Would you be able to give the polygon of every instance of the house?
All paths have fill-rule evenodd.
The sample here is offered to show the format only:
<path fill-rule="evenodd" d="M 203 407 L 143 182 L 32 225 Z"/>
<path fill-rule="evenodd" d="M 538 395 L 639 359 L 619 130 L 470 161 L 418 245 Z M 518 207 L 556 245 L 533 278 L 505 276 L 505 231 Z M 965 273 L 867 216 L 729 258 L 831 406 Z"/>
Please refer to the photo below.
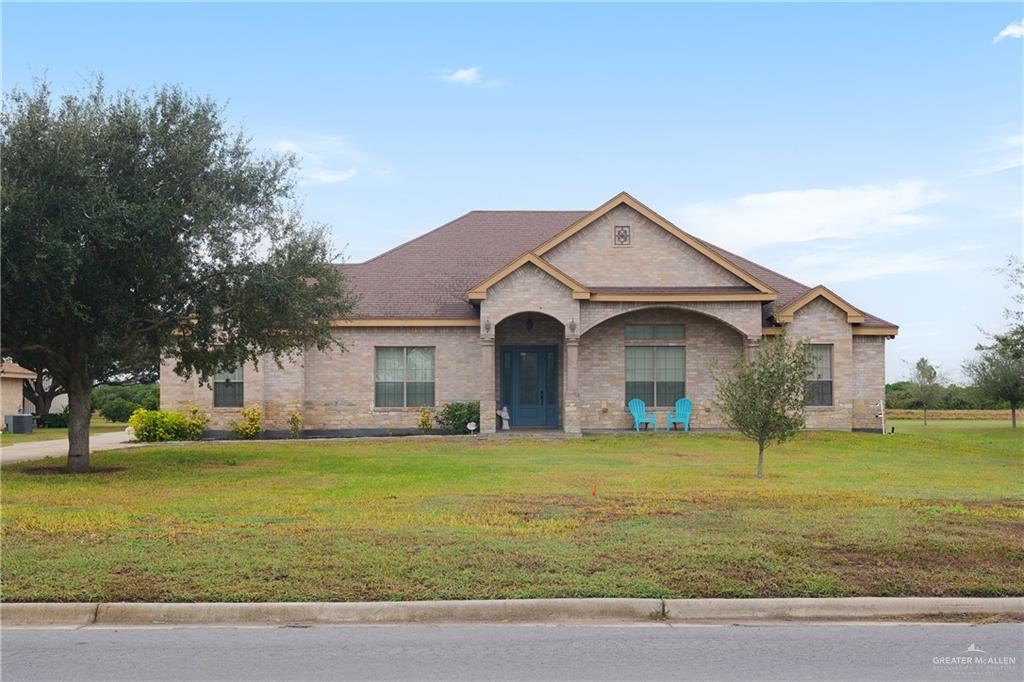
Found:
<path fill-rule="evenodd" d="M 420 411 L 452 401 L 480 400 L 482 432 L 495 431 L 495 411 L 507 406 L 513 428 L 548 428 L 573 433 L 630 428 L 626 400 L 640 396 L 658 415 L 659 426 L 678 397 L 693 399 L 692 428 L 721 428 L 724 421 L 714 405 L 715 373 L 724 373 L 787 324 L 792 336 L 809 342 L 814 361 L 806 419 L 810 429 L 878 430 L 875 405 L 884 397 L 884 341 L 897 335 L 897 327 L 856 307 L 823 285 L 808 287 L 689 234 L 624 192 L 592 211 L 474 211 L 363 263 L 340 265 L 360 300 L 353 319 L 335 323 L 345 352 L 309 350 L 280 367 L 269 361 L 216 375 L 211 387 L 177 378 L 168 359 L 161 369 L 161 400 L 163 409 L 198 407 L 211 415 L 211 430 L 225 429 L 243 406 L 261 406 L 268 429 L 286 430 L 288 415 L 298 411 L 310 436 L 414 432 Z"/>
<path fill-rule="evenodd" d="M 0 366 L 0 407 L 2 411 L 0 417 L 22 413 L 30 414 L 31 410 L 24 410 L 23 388 L 25 380 L 36 380 L 37 374 L 13 362 L 4 361 Z"/>

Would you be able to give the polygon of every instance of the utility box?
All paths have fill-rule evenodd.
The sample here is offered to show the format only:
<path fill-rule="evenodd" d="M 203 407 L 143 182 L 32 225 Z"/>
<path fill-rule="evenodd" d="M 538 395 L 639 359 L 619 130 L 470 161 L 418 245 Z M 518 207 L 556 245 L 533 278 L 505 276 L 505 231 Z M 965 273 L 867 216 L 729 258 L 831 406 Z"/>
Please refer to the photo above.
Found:
<path fill-rule="evenodd" d="M 6 431 L 9 433 L 32 433 L 33 429 L 33 417 L 29 414 L 14 414 L 4 416 Z"/>

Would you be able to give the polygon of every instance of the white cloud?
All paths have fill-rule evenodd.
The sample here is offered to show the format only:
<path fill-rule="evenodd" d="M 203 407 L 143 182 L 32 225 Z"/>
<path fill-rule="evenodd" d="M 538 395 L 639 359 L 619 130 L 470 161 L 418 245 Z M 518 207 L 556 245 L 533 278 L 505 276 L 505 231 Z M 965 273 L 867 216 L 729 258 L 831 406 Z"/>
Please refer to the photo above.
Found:
<path fill-rule="evenodd" d="M 495 79 L 489 79 L 485 78 L 482 70 L 479 66 L 472 66 L 443 72 L 442 76 L 443 80 L 461 85 L 475 87 L 498 88 L 504 85 L 503 81 Z"/>
<path fill-rule="evenodd" d="M 676 212 L 682 227 L 706 237 L 713 242 L 735 251 L 746 252 L 759 247 L 775 244 L 806 242 L 826 238 L 849 239 L 906 230 L 927 221 L 920 210 L 941 200 L 941 195 L 930 190 L 926 182 L 914 180 L 882 185 L 867 185 L 841 188 L 792 190 L 751 194 L 724 201 L 698 203 L 685 206 Z"/>
<path fill-rule="evenodd" d="M 787 274 L 804 283 L 835 283 L 870 279 L 891 275 L 953 270 L 966 266 L 964 254 L 968 252 L 978 250 L 978 246 L 955 246 L 943 249 L 923 250 L 911 250 L 868 246 L 858 248 L 841 248 L 818 251 L 814 253 L 803 254 L 787 260 Z"/>
<path fill-rule="evenodd" d="M 993 44 L 997 43 L 1006 38 L 1017 39 L 1024 38 L 1024 18 L 1020 21 L 1016 22 L 1012 22 L 1009 24 L 997 34 L 993 40 Z"/>
<path fill-rule="evenodd" d="M 968 173 L 969 176 L 978 176 L 991 175 L 1024 166 L 1024 136 L 1015 135 L 1006 137 L 982 151 L 982 154 L 996 156 L 997 158 L 992 159 L 983 166 Z"/>
<path fill-rule="evenodd" d="M 358 170 L 353 168 L 343 171 L 334 171 L 318 169 L 312 169 L 302 174 L 301 183 L 308 185 L 324 185 L 337 184 L 348 180 L 358 175 Z"/>
<path fill-rule="evenodd" d="M 314 186 L 338 184 L 351 179 L 361 173 L 357 166 L 368 164 L 368 157 L 356 147 L 346 135 L 306 135 L 296 139 L 278 139 L 271 144 L 271 149 L 278 153 L 292 153 L 298 157 L 300 164 L 299 181 L 301 185 Z"/>
<path fill-rule="evenodd" d="M 481 68 L 474 66 L 469 68 L 456 69 L 446 76 L 446 80 L 456 83 L 467 85 L 479 85 L 482 81 Z"/>

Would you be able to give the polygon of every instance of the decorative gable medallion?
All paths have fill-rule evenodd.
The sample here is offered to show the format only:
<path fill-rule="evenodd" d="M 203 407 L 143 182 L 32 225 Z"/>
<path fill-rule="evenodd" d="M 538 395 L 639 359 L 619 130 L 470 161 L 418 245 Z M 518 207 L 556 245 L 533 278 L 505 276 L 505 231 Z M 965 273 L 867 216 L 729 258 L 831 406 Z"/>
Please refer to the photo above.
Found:
<path fill-rule="evenodd" d="M 613 227 L 613 244 L 616 246 L 631 246 L 631 226 L 625 225 L 618 225 Z"/>

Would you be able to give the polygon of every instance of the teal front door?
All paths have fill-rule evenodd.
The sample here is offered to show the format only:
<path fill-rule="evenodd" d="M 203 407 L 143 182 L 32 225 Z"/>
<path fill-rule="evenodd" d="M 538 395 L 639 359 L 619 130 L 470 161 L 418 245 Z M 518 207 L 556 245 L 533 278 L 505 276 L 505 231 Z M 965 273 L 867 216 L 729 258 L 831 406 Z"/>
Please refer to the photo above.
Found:
<path fill-rule="evenodd" d="M 502 348 L 501 404 L 508 407 L 512 427 L 554 428 L 558 426 L 558 346 L 519 346 Z"/>

